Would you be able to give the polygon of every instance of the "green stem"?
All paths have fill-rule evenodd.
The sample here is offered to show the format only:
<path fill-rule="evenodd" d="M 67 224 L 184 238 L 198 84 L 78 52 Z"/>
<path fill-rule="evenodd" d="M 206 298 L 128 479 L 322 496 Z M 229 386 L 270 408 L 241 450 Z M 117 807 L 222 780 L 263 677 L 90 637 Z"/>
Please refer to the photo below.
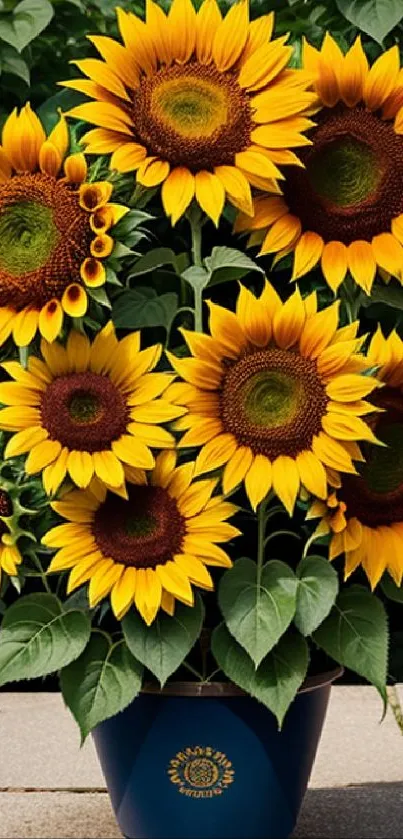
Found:
<path fill-rule="evenodd" d="M 189 213 L 188 218 L 191 230 L 192 252 L 193 264 L 197 267 L 202 267 L 202 221 L 200 216 L 197 217 L 195 213 Z M 197 285 L 194 289 L 194 324 L 196 332 L 203 332 L 203 289 Z"/>
<path fill-rule="evenodd" d="M 184 667 L 196 677 L 196 678 L 202 682 L 204 681 L 204 678 L 202 674 L 198 672 L 195 668 L 186 661 L 183 661 L 182 663 Z"/>
<path fill-rule="evenodd" d="M 29 345 L 21 347 L 19 347 L 19 359 L 21 366 L 25 369 L 27 369 L 29 356 Z"/>
<path fill-rule="evenodd" d="M 260 586 L 262 570 L 264 561 L 265 551 L 265 540 L 266 518 L 266 506 L 265 501 L 262 501 L 258 507 L 257 513 L 258 531 L 258 540 L 257 563 L 257 585 Z"/>
<path fill-rule="evenodd" d="M 45 589 L 49 594 L 53 594 L 52 590 L 48 581 L 46 573 L 43 569 L 39 559 L 35 553 L 33 553 L 32 558 L 38 570 L 42 580 L 43 585 Z"/>

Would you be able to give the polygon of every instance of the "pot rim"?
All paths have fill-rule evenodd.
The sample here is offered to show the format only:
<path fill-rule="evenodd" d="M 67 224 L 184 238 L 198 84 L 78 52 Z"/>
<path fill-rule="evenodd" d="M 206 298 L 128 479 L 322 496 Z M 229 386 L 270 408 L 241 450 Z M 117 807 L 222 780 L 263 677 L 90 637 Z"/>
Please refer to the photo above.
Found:
<path fill-rule="evenodd" d="M 252 698 L 248 693 L 231 682 L 205 682 L 177 681 L 168 683 L 162 688 L 156 683 L 152 682 L 146 682 L 142 688 L 141 693 L 154 695 L 158 694 L 166 696 L 179 696 L 191 698 L 196 698 L 201 697 L 205 698 L 218 697 L 226 698 L 235 697 L 247 697 Z M 306 678 L 299 689 L 297 694 L 308 693 L 330 685 L 335 681 L 340 678 L 344 671 L 344 667 L 338 666 L 331 670 L 312 676 Z"/>

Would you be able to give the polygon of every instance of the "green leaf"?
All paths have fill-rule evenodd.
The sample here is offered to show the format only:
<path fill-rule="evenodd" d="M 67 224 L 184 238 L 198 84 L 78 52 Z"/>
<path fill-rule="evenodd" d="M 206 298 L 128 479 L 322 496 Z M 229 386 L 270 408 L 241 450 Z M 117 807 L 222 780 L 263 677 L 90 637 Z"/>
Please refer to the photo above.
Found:
<path fill-rule="evenodd" d="M 297 593 L 297 603 L 294 621 L 300 632 L 306 636 L 312 634 L 328 615 L 337 597 L 339 586 L 337 573 L 328 560 L 318 556 L 308 556 L 299 563 L 296 572 L 299 582 Z"/>
<path fill-rule="evenodd" d="M 384 575 L 381 581 L 381 587 L 383 592 L 387 598 L 395 602 L 403 603 L 403 586 L 398 587 L 392 578 L 389 574 Z"/>
<path fill-rule="evenodd" d="M 118 297 L 113 306 L 112 319 L 116 327 L 131 329 L 162 326 L 168 331 L 178 308 L 178 295 L 174 292 L 168 292 L 159 296 L 153 288 L 140 288 L 126 290 Z"/>
<path fill-rule="evenodd" d="M 306 675 L 309 659 L 308 645 L 304 638 L 296 633 L 285 634 L 278 644 L 265 658 L 256 671 L 252 660 L 242 648 L 232 637 L 223 623 L 214 630 L 212 637 L 212 651 L 218 665 L 228 678 L 271 710 L 276 717 L 280 728 L 287 711 Z"/>
<path fill-rule="evenodd" d="M 347 20 L 359 29 L 369 35 L 381 45 L 388 34 L 402 19 L 402 7 L 401 0 L 336 0 L 336 4 L 339 10 Z"/>
<path fill-rule="evenodd" d="M 382 697 L 385 697 L 385 690 L 388 644 L 388 633 L 386 612 L 380 600 L 363 587 L 355 585 L 339 593 L 336 603 L 329 616 L 314 633 L 313 640 L 330 656 L 337 662 L 354 671 L 376 686 Z"/>
<path fill-rule="evenodd" d="M 10 46 L 1 45 L 0 52 L 0 57 L 2 72 L 14 75 L 22 79 L 26 85 L 30 85 L 30 72 L 27 64 L 18 53 L 16 49 Z"/>
<path fill-rule="evenodd" d="M 48 0 L 22 0 L 22 2 L 18 3 L 13 10 L 12 14 L 5 17 L 0 17 L 0 39 L 13 46 L 19 53 L 44 30 L 52 19 L 54 12 L 52 5 Z"/>
<path fill-rule="evenodd" d="M 154 219 L 149 213 L 138 210 L 130 210 L 113 228 L 114 237 L 117 239 L 123 238 L 143 224 Z"/>
<path fill-rule="evenodd" d="M 264 270 L 245 254 L 239 250 L 223 246 L 213 247 L 211 255 L 204 260 L 207 269 L 211 276 L 209 285 L 216 285 L 220 283 L 227 282 L 235 279 L 239 279 L 251 272 L 257 272 L 264 275 Z"/>
<path fill-rule="evenodd" d="M 45 676 L 67 665 L 81 654 L 90 637 L 91 625 L 89 615 L 77 609 L 64 609 L 59 599 L 52 594 L 39 593 L 28 595 L 17 600 L 7 611 L 3 619 L 0 635 L 0 686 L 8 682 Z"/>
<path fill-rule="evenodd" d="M 91 298 L 101 305 L 110 309 L 112 309 L 112 305 L 110 300 L 103 286 L 97 288 L 91 288 L 87 287 L 87 292 Z"/>
<path fill-rule="evenodd" d="M 49 133 L 59 120 L 59 108 L 64 112 L 86 101 L 86 97 L 82 94 L 73 90 L 67 89 L 61 91 L 49 98 L 38 107 L 37 113 L 47 133 Z"/>
<path fill-rule="evenodd" d="M 374 285 L 371 291 L 371 296 L 363 296 L 363 306 L 368 307 L 377 304 L 382 303 L 394 309 L 403 310 L 403 288 L 391 282 L 386 285 Z"/>
<path fill-rule="evenodd" d="M 296 603 L 297 581 L 293 572 L 285 563 L 275 560 L 269 562 L 263 566 L 260 581 L 258 579 L 258 571 L 256 563 L 250 559 L 242 558 L 236 562 L 232 568 L 226 571 L 220 582 L 218 600 L 227 626 L 233 636 L 247 652 L 257 667 L 268 652 L 273 648 L 290 624 L 295 613 Z"/>
<path fill-rule="evenodd" d="M 141 689 L 143 668 L 131 654 L 123 639 L 114 644 L 105 633 L 94 630 L 88 645 L 79 658 L 62 670 L 60 680 L 63 697 L 79 726 L 83 740 L 97 724 L 121 711 L 131 703 Z"/>
<path fill-rule="evenodd" d="M 138 260 L 128 276 L 130 278 L 151 272 L 160 267 L 170 264 L 176 269 L 176 255 L 170 248 L 157 248 L 150 251 Z"/>
<path fill-rule="evenodd" d="M 144 621 L 134 609 L 130 611 L 122 621 L 122 628 L 127 645 L 134 656 L 152 672 L 163 686 L 171 674 L 176 671 L 192 648 L 200 633 L 202 627 L 204 612 L 202 600 L 197 593 L 194 607 L 178 604 L 172 617 L 163 613 L 159 614 L 151 626 L 147 627 Z"/>
<path fill-rule="evenodd" d="M 198 266 L 191 266 L 184 271 L 181 275 L 184 280 L 194 289 L 198 290 L 203 289 L 209 284 L 210 275 L 208 271 L 202 267 Z"/>

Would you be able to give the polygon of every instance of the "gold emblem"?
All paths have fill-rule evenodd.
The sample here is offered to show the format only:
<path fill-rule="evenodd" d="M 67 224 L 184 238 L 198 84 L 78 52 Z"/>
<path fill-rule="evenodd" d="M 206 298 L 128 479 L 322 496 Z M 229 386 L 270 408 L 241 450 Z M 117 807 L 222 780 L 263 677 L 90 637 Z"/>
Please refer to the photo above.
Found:
<path fill-rule="evenodd" d="M 187 747 L 182 751 L 178 752 L 170 762 L 167 771 L 171 782 L 176 785 L 180 793 L 193 798 L 211 798 L 222 794 L 234 780 L 235 773 L 232 767 L 232 763 L 228 759 L 225 754 L 209 746 L 207 747 L 197 746 L 193 747 Z"/>

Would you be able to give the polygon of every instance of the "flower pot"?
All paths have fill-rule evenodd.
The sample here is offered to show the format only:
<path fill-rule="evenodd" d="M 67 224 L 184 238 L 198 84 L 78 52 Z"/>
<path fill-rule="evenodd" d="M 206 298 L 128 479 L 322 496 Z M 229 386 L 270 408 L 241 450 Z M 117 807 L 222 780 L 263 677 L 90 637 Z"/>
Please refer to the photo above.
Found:
<path fill-rule="evenodd" d="M 244 839 L 285 839 L 293 830 L 308 782 L 323 725 L 332 682 L 342 673 L 341 668 L 306 681 L 288 712 L 281 733 L 272 712 L 231 684 L 175 683 L 161 691 L 151 688 L 144 691 L 126 710 L 97 726 L 93 735 L 117 820 L 124 835 L 130 839 Z"/>

